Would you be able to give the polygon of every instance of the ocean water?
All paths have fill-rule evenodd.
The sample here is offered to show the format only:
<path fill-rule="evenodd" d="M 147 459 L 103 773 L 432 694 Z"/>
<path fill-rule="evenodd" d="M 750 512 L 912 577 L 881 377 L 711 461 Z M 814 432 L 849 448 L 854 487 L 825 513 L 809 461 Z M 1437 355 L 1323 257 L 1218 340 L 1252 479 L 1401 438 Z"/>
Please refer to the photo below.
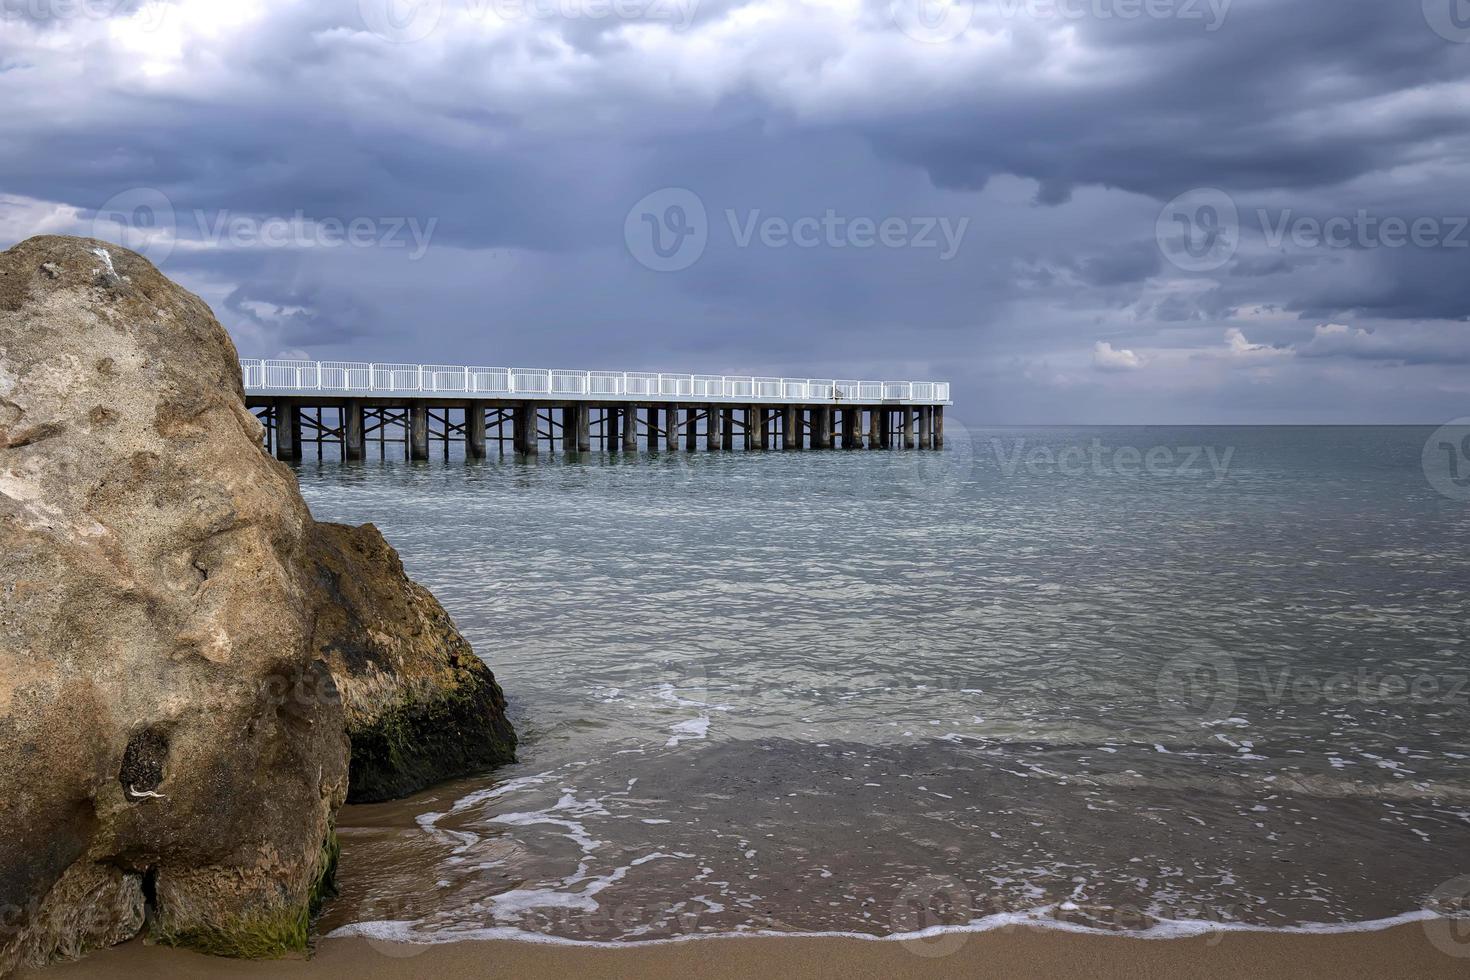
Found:
<path fill-rule="evenodd" d="M 835 932 L 882 936 L 1027 918 L 1067 927 L 1146 932 L 1195 927 L 1344 928 L 1466 902 L 1470 856 L 1470 505 L 1435 492 L 1420 461 L 1430 428 L 1108 428 L 971 430 L 953 424 L 944 452 L 683 453 L 300 465 L 301 487 L 318 519 L 377 523 L 418 580 L 433 590 L 504 685 L 522 742 L 519 764 L 385 805 L 348 807 L 342 815 L 344 893 L 325 915 L 323 929 L 424 942 L 509 934 L 583 942 L 626 942 L 739 932 Z"/>

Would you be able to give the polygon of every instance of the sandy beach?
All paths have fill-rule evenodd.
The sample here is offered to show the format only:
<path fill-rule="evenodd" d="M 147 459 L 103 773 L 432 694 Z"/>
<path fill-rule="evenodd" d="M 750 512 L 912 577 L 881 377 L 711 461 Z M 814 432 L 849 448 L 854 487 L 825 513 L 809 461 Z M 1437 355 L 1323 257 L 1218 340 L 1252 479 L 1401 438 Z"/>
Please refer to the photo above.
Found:
<path fill-rule="evenodd" d="M 1434 944 L 1422 923 L 1379 931 L 1324 935 L 1253 933 L 1166 940 L 1070 934 L 1027 928 L 942 938 L 943 946 L 837 938 L 716 938 L 687 942 L 614 948 L 503 941 L 414 946 L 356 939 L 323 939 L 309 960 L 250 962 L 222 960 L 135 942 L 24 976 L 44 980 L 118 980 L 205 975 L 218 978 L 310 978 L 314 980 L 388 980 L 429 976 L 441 980 L 494 976 L 529 978 L 709 978 L 761 976 L 871 978 L 1021 977 L 1220 978 L 1463 978 L 1470 973 L 1470 942 Z M 1448 931 L 1448 922 L 1430 926 Z"/>

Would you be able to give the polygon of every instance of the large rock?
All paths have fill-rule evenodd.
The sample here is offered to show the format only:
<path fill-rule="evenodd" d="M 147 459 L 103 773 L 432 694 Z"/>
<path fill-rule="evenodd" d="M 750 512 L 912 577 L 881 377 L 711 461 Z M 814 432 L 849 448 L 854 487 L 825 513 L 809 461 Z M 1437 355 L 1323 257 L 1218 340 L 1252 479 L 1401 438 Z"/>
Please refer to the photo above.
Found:
<path fill-rule="evenodd" d="M 475 654 L 435 597 L 405 576 L 399 557 L 372 524 L 356 528 L 333 524 L 315 524 L 308 549 L 314 563 L 317 617 L 313 645 L 337 679 L 352 747 L 348 801 L 372 802 L 406 795 L 445 778 L 513 761 L 516 738 L 505 716 L 505 699 L 491 671 Z"/>
<path fill-rule="evenodd" d="M 0 824 L 0 972 L 147 933 L 158 940 L 232 955 L 268 955 L 303 947 L 313 906 L 329 886 L 335 851 L 332 816 L 349 792 L 349 726 L 367 740 L 358 762 L 370 798 L 412 789 L 454 770 L 508 760 L 514 745 L 499 689 L 431 596 L 405 578 L 396 557 L 374 530 L 315 525 L 289 470 L 260 451 L 260 426 L 244 406 L 235 349 L 207 306 L 132 252 L 98 241 L 45 236 L 0 253 Z"/>

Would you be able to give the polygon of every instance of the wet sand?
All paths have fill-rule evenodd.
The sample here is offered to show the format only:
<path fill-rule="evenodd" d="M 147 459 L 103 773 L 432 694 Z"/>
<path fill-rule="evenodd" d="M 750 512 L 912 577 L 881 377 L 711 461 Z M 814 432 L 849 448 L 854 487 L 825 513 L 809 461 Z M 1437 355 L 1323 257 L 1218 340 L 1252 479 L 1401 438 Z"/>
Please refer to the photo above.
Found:
<path fill-rule="evenodd" d="M 23 976 L 44 980 L 127 980 L 164 977 L 277 978 L 312 980 L 390 980 L 429 977 L 439 980 L 501 976 L 524 978 L 615 978 L 828 977 L 857 978 L 1025 977 L 1214 978 L 1458 978 L 1470 975 L 1470 929 L 1443 921 L 1428 925 L 1416 923 L 1382 931 L 1326 935 L 1240 933 L 1184 939 L 1158 940 L 1071 934 L 1024 928 L 942 939 L 955 947 L 945 955 L 929 944 L 925 956 L 900 942 L 831 938 L 720 938 L 678 943 L 614 948 L 503 941 L 411 946 L 359 939 L 322 940 L 312 959 L 263 962 L 229 961 L 133 943 Z M 1436 946 L 1427 928 L 1443 929 Z"/>

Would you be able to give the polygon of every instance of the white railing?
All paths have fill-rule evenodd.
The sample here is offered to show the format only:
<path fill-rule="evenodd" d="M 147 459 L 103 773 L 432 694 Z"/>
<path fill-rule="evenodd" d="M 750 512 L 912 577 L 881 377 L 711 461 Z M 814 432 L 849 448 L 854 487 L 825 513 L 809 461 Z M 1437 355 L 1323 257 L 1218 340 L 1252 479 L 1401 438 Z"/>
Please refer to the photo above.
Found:
<path fill-rule="evenodd" d="M 327 361 L 240 359 L 244 388 L 253 393 L 273 391 L 371 392 L 430 395 L 438 393 L 555 398 L 571 396 L 659 401 L 879 402 L 888 401 L 947 404 L 951 400 L 948 382 L 895 382 L 799 379 L 630 372 L 584 371 Z"/>

